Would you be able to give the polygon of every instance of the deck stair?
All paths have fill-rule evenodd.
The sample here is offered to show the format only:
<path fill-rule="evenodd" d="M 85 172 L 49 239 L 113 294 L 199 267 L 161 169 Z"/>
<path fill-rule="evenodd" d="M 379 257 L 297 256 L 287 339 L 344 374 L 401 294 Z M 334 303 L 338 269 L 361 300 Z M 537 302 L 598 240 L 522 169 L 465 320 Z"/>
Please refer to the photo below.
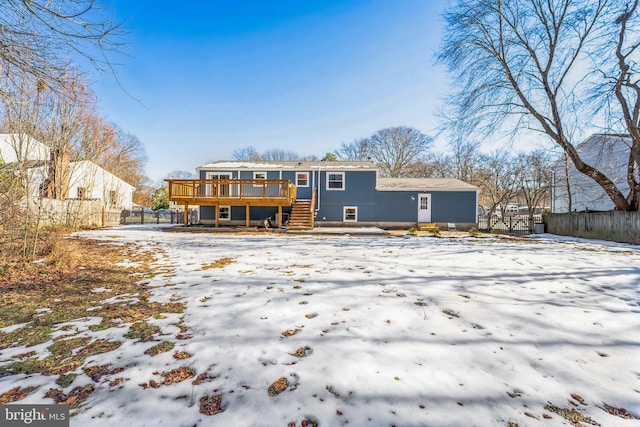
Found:
<path fill-rule="evenodd" d="M 289 230 L 309 230 L 314 228 L 314 213 L 312 210 L 312 200 L 297 199 L 293 205 L 289 221 Z"/>

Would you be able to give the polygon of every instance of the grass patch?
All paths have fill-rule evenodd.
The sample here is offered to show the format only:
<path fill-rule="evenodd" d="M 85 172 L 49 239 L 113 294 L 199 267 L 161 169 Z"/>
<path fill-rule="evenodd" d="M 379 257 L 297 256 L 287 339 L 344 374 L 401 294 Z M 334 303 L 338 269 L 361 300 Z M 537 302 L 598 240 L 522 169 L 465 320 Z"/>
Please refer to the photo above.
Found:
<path fill-rule="evenodd" d="M 126 323 L 132 323 L 126 338 L 146 341 L 159 332 L 158 328 L 147 323 L 147 319 L 164 317 L 162 313 L 182 313 L 186 306 L 183 302 L 173 301 L 168 303 L 150 302 L 150 290 L 147 285 L 139 282 L 142 276 L 154 276 L 157 272 L 150 267 L 156 256 L 150 251 L 144 251 L 135 246 L 108 245 L 103 242 L 86 239 L 64 238 L 54 245 L 43 263 L 0 262 L 0 328 L 24 324 L 10 332 L 0 333 L 0 350 L 12 347 L 28 347 L 48 342 L 54 332 L 67 331 L 67 335 L 55 338 L 48 348 L 50 354 L 43 358 L 37 359 L 34 352 L 27 351 L 0 367 L 0 377 L 23 373 L 27 374 L 60 375 L 56 383 L 63 388 L 68 387 L 74 380 L 73 374 L 67 374 L 83 366 L 87 357 L 117 349 L 122 343 L 100 339 L 92 341 L 88 338 L 73 337 L 78 328 L 73 322 L 79 320 L 86 321 L 87 316 L 103 318 L 100 323 L 89 327 L 92 332 L 108 329 Z M 69 400 L 78 399 L 73 392 L 65 397 L 54 393 L 58 399 Z M 110 289 L 108 293 L 95 291 L 105 288 Z M 135 295 L 135 301 L 125 297 Z M 183 324 L 181 330 L 187 331 Z"/>
<path fill-rule="evenodd" d="M 125 338 L 133 339 L 137 339 L 143 342 L 150 341 L 159 331 L 159 327 L 149 324 L 145 321 L 141 321 L 132 324 L 129 330 L 125 336 Z"/>
<path fill-rule="evenodd" d="M 212 262 L 207 264 L 203 264 L 201 267 L 201 270 L 206 270 L 216 268 L 223 268 L 228 265 L 236 261 L 232 258 L 224 257 L 226 258 L 221 258 Z"/>
<path fill-rule="evenodd" d="M 564 408 L 548 403 L 545 407 L 545 409 L 562 417 L 569 421 L 573 425 L 578 426 L 582 426 L 584 422 L 589 425 L 600 426 L 600 424 L 589 417 L 584 415 L 580 412 L 574 408 Z"/>
<path fill-rule="evenodd" d="M 162 353 L 170 351 L 174 348 L 175 344 L 173 342 L 165 341 L 164 341 L 147 349 L 147 350 L 143 353 L 151 356 L 155 356 Z"/>
<path fill-rule="evenodd" d="M 65 374 L 61 375 L 56 381 L 56 384 L 63 388 L 65 388 L 71 385 L 77 376 L 77 374 Z"/>

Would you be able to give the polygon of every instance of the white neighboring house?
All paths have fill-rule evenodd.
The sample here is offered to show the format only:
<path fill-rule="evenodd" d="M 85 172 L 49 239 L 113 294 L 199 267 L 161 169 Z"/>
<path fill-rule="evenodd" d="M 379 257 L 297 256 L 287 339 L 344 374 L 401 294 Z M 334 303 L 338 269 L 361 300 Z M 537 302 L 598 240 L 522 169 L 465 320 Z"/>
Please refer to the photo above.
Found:
<path fill-rule="evenodd" d="M 575 147 L 585 162 L 597 168 L 612 180 L 620 191 L 626 196 L 630 193 L 626 177 L 627 166 L 631 143 L 631 139 L 628 135 L 614 134 L 593 134 Z M 606 211 L 614 209 L 614 204 L 606 193 L 595 181 L 576 170 L 571 162 L 568 173 L 571 193 L 572 211 Z M 554 212 L 561 213 L 569 212 L 565 169 L 563 160 L 557 160 L 553 166 L 554 175 L 553 190 L 553 204 Z"/>
<path fill-rule="evenodd" d="M 14 163 L 20 161 L 48 161 L 50 158 L 50 151 L 49 147 L 34 138 L 25 135 L 13 134 L 0 134 L 0 160 L 6 164 Z"/>
<path fill-rule="evenodd" d="M 132 200 L 134 187 L 91 161 L 85 160 L 70 163 L 69 198 L 78 199 L 95 199 L 102 200 L 104 208 L 113 209 L 126 209 L 131 210 L 133 204 Z"/>
<path fill-rule="evenodd" d="M 113 209 L 131 209 L 134 187 L 91 161 L 83 160 L 68 163 L 68 174 L 69 178 L 68 191 L 64 198 L 70 199 L 101 200 L 104 208 Z M 49 165 L 51 161 L 51 151 L 49 147 L 33 138 L 24 135 L 12 134 L 0 134 L 0 159 L 3 163 L 8 164 L 19 162 L 32 162 L 29 187 L 33 197 L 37 196 L 42 185 L 49 173 Z"/>

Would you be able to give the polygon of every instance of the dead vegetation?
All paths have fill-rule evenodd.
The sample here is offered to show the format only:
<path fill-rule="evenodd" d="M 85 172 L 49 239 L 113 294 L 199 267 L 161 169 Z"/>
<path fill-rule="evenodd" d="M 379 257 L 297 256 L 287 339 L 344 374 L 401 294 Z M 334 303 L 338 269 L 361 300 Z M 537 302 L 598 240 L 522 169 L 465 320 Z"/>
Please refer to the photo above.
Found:
<path fill-rule="evenodd" d="M 88 317 L 101 317 L 102 322 L 87 326 L 90 331 L 102 330 L 128 323 L 132 324 L 123 338 L 144 341 L 155 339 L 160 329 L 148 322 L 155 318 L 164 318 L 163 313 L 181 313 L 186 306 L 181 302 L 158 303 L 149 301 L 150 293 L 143 279 L 155 273 L 149 264 L 155 260 L 153 254 L 136 246 L 123 247 L 85 239 L 57 238 L 43 258 L 35 262 L 25 262 L 5 258 L 0 267 L 0 328 L 18 326 L 0 334 L 0 349 L 15 347 L 28 347 L 51 341 L 45 354 L 27 350 L 0 366 L 0 377 L 19 374 L 59 375 L 55 383 L 64 389 L 73 383 L 78 374 L 70 372 L 81 369 L 93 382 L 122 371 L 120 366 L 84 366 L 87 357 L 116 350 L 122 342 L 79 336 L 79 327 L 66 322 L 86 321 Z M 77 388 L 66 394 L 59 390 L 51 389 L 46 395 L 59 403 L 79 404 L 93 391 L 86 386 Z M 3 394 L 0 399 L 11 402 L 23 399 L 34 390 L 17 388 Z M 147 353 L 153 355 L 173 349 L 173 344 L 161 343 Z M 52 333 L 64 333 L 52 339 Z"/>

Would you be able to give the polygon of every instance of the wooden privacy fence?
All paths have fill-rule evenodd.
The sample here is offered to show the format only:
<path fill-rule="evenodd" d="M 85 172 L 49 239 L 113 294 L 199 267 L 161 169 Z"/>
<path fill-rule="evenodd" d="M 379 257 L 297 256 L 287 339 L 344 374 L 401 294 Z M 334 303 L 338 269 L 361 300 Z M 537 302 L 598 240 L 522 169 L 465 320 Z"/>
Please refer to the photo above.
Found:
<path fill-rule="evenodd" d="M 52 225 L 50 226 L 61 225 L 73 227 L 98 227 L 115 226 L 120 224 L 121 209 L 105 209 L 101 200 L 83 200 L 69 199 L 65 200 L 47 199 L 41 199 L 39 205 L 31 208 L 31 214 L 39 216 L 33 220 L 43 226 Z"/>
<path fill-rule="evenodd" d="M 607 240 L 626 243 L 640 244 L 640 212 L 614 211 L 609 211 L 605 212 L 583 212 L 561 213 L 545 213 L 544 220 L 546 232 L 554 234 L 584 238 L 593 239 Z"/>

